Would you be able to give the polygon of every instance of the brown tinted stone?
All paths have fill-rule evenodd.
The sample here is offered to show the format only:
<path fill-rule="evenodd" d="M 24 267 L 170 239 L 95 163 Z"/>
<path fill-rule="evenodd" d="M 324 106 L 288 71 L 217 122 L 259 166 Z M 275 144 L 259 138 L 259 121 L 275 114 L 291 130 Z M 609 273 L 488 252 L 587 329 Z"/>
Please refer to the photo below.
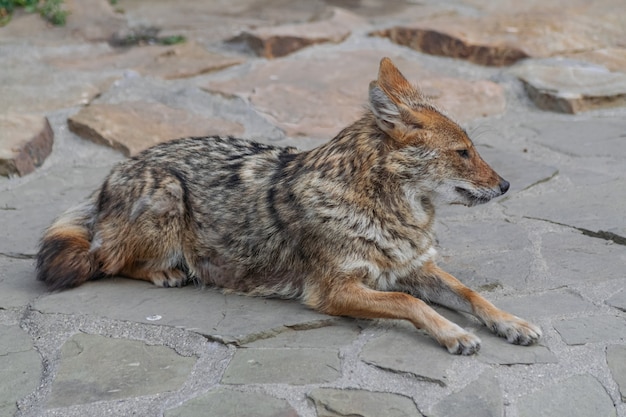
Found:
<path fill-rule="evenodd" d="M 63 2 L 62 9 L 71 11 L 64 29 L 68 31 L 73 35 L 89 41 L 105 41 L 109 39 L 117 32 L 126 27 L 126 20 L 120 15 L 116 14 L 109 0 L 66 0 Z"/>
<path fill-rule="evenodd" d="M 243 42 L 258 55 L 267 58 L 274 58 L 284 56 L 311 45 L 321 43 L 340 43 L 350 35 L 352 27 L 363 23 L 360 18 L 344 10 L 336 8 L 329 19 L 321 21 L 307 23 L 265 27 L 243 32 L 230 41 L 236 43 Z"/>
<path fill-rule="evenodd" d="M 235 135 L 243 133 L 243 127 L 237 123 L 223 119 L 202 117 L 179 109 L 175 109 L 159 103 L 136 101 L 117 104 L 94 104 L 86 107 L 67 120 L 70 130 L 79 135 L 92 141 L 110 146 L 121 151 L 127 156 L 131 156 L 147 148 L 168 140 L 188 136 L 205 136 L 217 134 L 230 134 Z"/>
<path fill-rule="evenodd" d="M 54 134 L 46 118 L 42 116 L 17 114 L 0 115 L 0 175 L 6 176 L 17 175 L 22 176 L 31 172 L 42 164 L 51 151 L 52 147 Z"/>
<path fill-rule="evenodd" d="M 626 73 L 626 48 L 606 48 L 590 51 L 586 51 L 569 54 L 567 56 L 571 58 L 592 63 L 594 64 L 601 65 L 612 71 Z"/>
<path fill-rule="evenodd" d="M 66 57 L 58 57 L 46 61 L 57 68 L 90 71 L 109 69 L 133 69 L 143 74 L 166 79 L 186 78 L 218 70 L 242 63 L 242 59 L 210 52 L 198 44 L 191 42 L 169 46 L 156 45 L 136 47 L 121 51 L 114 51 L 92 56 L 87 59 L 83 57 L 78 59 Z"/>
<path fill-rule="evenodd" d="M 135 68 L 141 73 L 167 79 L 185 78 L 223 69 L 230 66 L 239 64 L 244 61 L 239 58 L 230 57 L 207 51 L 206 49 L 194 43 L 186 43 L 169 47 L 155 47 L 155 53 L 151 53 L 149 59 L 139 63 Z"/>
<path fill-rule="evenodd" d="M 502 87 L 492 82 L 483 80 L 475 82 L 440 77 L 420 67 L 417 63 L 406 60 L 397 55 L 369 49 L 299 56 L 297 60 L 288 59 L 256 62 L 248 72 L 235 79 L 223 81 L 212 81 L 206 86 L 207 90 L 239 95 L 249 99 L 254 106 L 287 132 L 289 136 L 332 137 L 360 116 L 366 103 L 369 82 L 376 78 L 380 59 L 385 55 L 389 55 L 410 81 L 417 82 L 421 88 L 456 119 L 462 122 L 486 115 L 498 114 L 504 110 L 505 100 Z M 349 66 L 341 65 L 349 62 Z"/>
<path fill-rule="evenodd" d="M 584 13 L 566 12 L 530 12 L 511 15 L 490 15 L 477 18 L 465 16 L 444 17 L 406 26 L 398 26 L 372 33 L 372 35 L 386 37 L 399 44 L 430 54 L 466 59 L 477 64 L 496 66 L 509 65 L 521 59 L 529 57 L 546 57 L 570 52 L 602 48 L 617 43 L 624 34 L 624 30 L 617 25 L 609 25 Z"/>
<path fill-rule="evenodd" d="M 514 70 L 515 74 L 523 81 L 528 95 L 539 108 L 564 113 L 577 113 L 594 109 L 621 106 L 626 106 L 626 74 L 612 72 L 600 67 L 583 67 L 560 62 L 547 64 L 528 62 Z"/>

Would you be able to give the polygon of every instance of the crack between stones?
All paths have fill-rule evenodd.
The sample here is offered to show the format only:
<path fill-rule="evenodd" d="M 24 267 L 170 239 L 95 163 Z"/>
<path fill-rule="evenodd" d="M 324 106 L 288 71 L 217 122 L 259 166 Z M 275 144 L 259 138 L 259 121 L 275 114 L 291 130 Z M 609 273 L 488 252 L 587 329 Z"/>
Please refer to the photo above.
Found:
<path fill-rule="evenodd" d="M 1 256 L 14 259 L 35 259 L 37 255 L 35 254 L 20 253 L 12 252 L 0 252 L 0 256 Z"/>
<path fill-rule="evenodd" d="M 559 174 L 559 170 L 557 169 L 549 176 L 539 180 L 527 186 L 520 191 L 525 191 L 540 184 L 548 182 L 553 179 Z"/>
<path fill-rule="evenodd" d="M 444 381 L 437 379 L 431 378 L 408 371 L 401 371 L 380 365 L 373 362 L 368 361 L 364 359 L 360 359 L 364 362 L 369 365 L 373 366 L 382 370 L 388 371 L 400 375 L 408 375 L 413 377 L 421 381 L 435 383 L 442 387 L 446 387 L 448 385 Z"/>
<path fill-rule="evenodd" d="M 555 178 L 559 173 L 559 170 L 557 169 L 549 176 L 536 181 L 533 183 L 525 187 L 517 193 L 520 193 L 529 190 L 529 189 L 541 184 L 548 182 Z M 513 197 L 513 195 L 509 195 L 497 201 L 499 205 L 507 201 Z"/>
<path fill-rule="evenodd" d="M 536 217 L 526 216 L 521 216 L 526 219 L 542 221 L 557 225 L 566 227 L 574 229 L 580 232 L 584 235 L 590 237 L 602 239 L 607 241 L 611 241 L 616 244 L 626 246 L 626 237 L 616 234 L 612 232 L 601 230 L 595 231 L 588 229 L 580 227 L 570 225 L 547 219 L 540 218 Z"/>
<path fill-rule="evenodd" d="M 337 318 L 324 319 L 314 320 L 309 322 L 299 323 L 291 325 L 282 325 L 278 327 L 255 333 L 242 336 L 234 336 L 201 333 L 196 331 L 193 331 L 204 337 L 208 340 L 220 343 L 226 345 L 232 345 L 238 347 L 260 340 L 268 339 L 276 336 L 282 333 L 293 330 L 294 331 L 310 330 L 330 326 L 336 322 Z"/>

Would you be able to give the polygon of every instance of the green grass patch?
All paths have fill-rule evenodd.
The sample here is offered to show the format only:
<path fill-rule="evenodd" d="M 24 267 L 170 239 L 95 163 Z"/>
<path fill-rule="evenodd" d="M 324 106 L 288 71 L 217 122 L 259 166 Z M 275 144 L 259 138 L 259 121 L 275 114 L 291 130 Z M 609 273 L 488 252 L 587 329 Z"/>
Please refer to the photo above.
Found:
<path fill-rule="evenodd" d="M 8 25 L 14 11 L 19 8 L 23 8 L 27 13 L 38 13 L 49 22 L 55 25 L 64 25 L 70 12 L 62 8 L 63 0 L 0 0 L 0 26 Z"/>

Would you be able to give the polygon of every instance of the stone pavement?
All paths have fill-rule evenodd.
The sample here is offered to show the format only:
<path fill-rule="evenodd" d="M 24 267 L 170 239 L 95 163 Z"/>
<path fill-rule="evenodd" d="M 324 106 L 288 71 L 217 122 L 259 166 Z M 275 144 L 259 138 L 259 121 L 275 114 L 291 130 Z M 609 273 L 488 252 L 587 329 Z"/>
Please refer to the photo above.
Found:
<path fill-rule="evenodd" d="M 150 0 L 65 0 L 72 13 L 65 28 L 48 27 L 37 15 L 18 15 L 0 33 L 0 416 L 389 416 L 626 417 L 626 7 L 623 0 L 451 1 L 239 0 L 224 2 Z M 471 357 L 454 357 L 407 323 L 336 318 L 318 314 L 294 302 L 225 295 L 211 288 L 159 289 L 146 283 L 116 278 L 89 283 L 74 290 L 50 294 L 35 279 L 33 257 L 40 234 L 57 214 L 89 195 L 114 163 L 160 141 L 187 135 L 230 134 L 309 149 L 327 140 L 359 115 L 381 57 L 390 56 L 404 73 L 467 128 L 484 158 L 512 183 L 511 191 L 498 201 L 476 208 L 440 207 L 437 225 L 441 265 L 499 306 L 543 326 L 544 336 L 537 346 L 519 348 L 491 335 L 473 319 L 441 308 L 441 313 L 478 334 L 484 342 L 480 353 Z M 159 40 L 184 35 L 185 43 L 164 46 Z"/>

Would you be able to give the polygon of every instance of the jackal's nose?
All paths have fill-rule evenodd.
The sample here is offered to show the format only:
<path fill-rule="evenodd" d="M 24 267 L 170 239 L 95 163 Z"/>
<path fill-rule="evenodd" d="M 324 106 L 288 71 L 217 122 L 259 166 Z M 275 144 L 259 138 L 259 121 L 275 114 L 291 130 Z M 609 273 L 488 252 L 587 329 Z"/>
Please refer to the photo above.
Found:
<path fill-rule="evenodd" d="M 499 184 L 499 187 L 502 194 L 506 193 L 508 190 L 510 186 L 510 183 L 504 179 L 503 178 Z"/>

